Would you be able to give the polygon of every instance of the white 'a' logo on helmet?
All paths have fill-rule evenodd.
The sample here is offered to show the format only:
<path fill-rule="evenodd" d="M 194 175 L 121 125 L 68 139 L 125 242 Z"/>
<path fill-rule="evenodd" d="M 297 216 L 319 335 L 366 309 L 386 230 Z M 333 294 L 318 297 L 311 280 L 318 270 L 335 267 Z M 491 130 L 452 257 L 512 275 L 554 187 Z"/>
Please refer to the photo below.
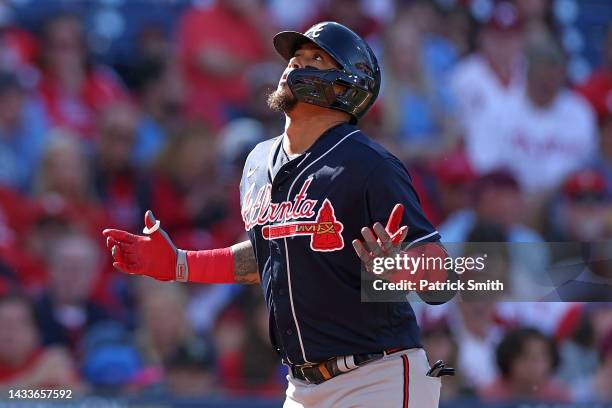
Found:
<path fill-rule="evenodd" d="M 313 38 L 317 38 L 323 30 L 327 24 L 328 23 L 320 23 L 310 28 L 305 34 L 307 36 Z"/>

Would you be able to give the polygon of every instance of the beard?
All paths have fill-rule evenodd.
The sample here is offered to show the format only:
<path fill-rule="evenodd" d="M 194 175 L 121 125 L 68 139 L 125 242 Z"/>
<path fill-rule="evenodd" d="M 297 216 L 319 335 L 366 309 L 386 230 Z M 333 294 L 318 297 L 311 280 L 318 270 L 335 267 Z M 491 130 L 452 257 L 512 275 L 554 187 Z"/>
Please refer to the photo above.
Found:
<path fill-rule="evenodd" d="M 275 90 L 268 96 L 267 101 L 268 107 L 272 110 L 276 112 L 281 112 L 285 113 L 291 111 L 295 106 L 298 102 L 289 88 L 288 85 L 283 85 L 285 86 L 279 87 Z"/>

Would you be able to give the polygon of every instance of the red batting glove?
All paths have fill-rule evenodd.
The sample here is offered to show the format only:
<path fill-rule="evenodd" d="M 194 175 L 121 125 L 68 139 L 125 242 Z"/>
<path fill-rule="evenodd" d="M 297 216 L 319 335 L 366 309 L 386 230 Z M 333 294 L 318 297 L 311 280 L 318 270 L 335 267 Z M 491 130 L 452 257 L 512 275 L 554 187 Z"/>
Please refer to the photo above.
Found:
<path fill-rule="evenodd" d="M 398 244 L 403 240 L 402 235 L 399 231 L 403 215 L 404 208 L 402 204 L 396 204 L 393 209 L 387 223 L 386 228 L 387 233 L 392 237 L 393 244 Z"/>
<path fill-rule="evenodd" d="M 125 231 L 113 229 L 105 229 L 102 234 L 107 238 L 106 243 L 114 258 L 113 266 L 123 272 L 131 274 L 146 275 L 162 281 L 180 280 L 179 267 L 177 263 L 178 255 L 178 250 L 164 230 L 160 228 L 160 224 L 150 210 L 145 213 L 145 226 L 143 230 L 144 236 L 131 234 Z"/>

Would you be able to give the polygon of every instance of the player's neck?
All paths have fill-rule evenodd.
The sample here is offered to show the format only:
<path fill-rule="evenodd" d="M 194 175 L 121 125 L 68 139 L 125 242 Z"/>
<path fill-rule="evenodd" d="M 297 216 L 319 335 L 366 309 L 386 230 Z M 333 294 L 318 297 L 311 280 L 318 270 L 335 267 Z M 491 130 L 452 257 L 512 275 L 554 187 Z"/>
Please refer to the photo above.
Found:
<path fill-rule="evenodd" d="M 349 121 L 350 117 L 347 113 L 313 105 L 299 104 L 292 111 L 286 114 L 285 132 L 286 136 L 283 146 L 287 154 L 291 155 L 303 153 L 306 150 L 328 129 L 341 123 L 345 123 Z"/>

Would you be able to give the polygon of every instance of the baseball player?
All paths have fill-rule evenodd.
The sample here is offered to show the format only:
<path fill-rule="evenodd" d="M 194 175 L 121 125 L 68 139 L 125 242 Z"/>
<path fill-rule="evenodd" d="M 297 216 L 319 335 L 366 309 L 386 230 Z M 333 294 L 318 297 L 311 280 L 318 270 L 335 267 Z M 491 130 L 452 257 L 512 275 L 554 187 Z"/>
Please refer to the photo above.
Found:
<path fill-rule="evenodd" d="M 439 366 L 430 368 L 419 338 L 419 328 L 409 302 L 361 302 L 360 290 L 362 262 L 370 266 L 374 258 L 399 251 L 399 243 L 438 242 L 439 234 L 425 217 L 407 171 L 400 161 L 356 127 L 357 122 L 373 104 L 379 92 L 381 77 L 377 60 L 367 43 L 347 27 L 333 21 L 313 25 L 305 34 L 285 30 L 274 37 L 274 47 L 288 63 L 276 90 L 269 96 L 270 108 L 283 112 L 286 118 L 285 133 L 256 145 L 246 160 L 240 187 L 242 218 L 250 239 L 227 248 L 198 251 L 178 250 L 149 210 L 145 215 L 144 237 L 113 229 L 103 231 L 116 268 L 127 273 L 147 275 L 157 279 L 183 282 L 260 284 L 269 310 L 270 340 L 288 368 L 285 407 L 397 407 L 426 408 L 437 407 L 440 389 Z"/>

